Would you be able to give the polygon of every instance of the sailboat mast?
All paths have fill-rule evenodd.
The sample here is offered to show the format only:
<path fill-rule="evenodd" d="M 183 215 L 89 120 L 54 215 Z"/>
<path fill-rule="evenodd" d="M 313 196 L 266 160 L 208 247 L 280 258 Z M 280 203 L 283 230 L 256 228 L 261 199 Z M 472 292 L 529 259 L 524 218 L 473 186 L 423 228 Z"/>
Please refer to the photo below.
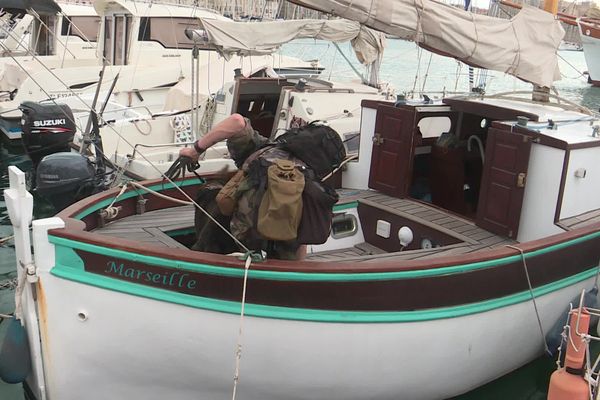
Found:
<path fill-rule="evenodd" d="M 556 15 L 558 11 L 558 0 L 544 0 L 544 5 L 543 9 L 548 12 L 553 14 Z"/>
<path fill-rule="evenodd" d="M 537 101 L 545 102 L 549 102 L 549 96 L 550 88 L 545 87 L 541 87 L 534 84 L 533 87 L 534 90 L 532 96 L 532 100 Z M 544 5 L 543 9 L 548 12 L 556 16 L 558 9 L 558 0 L 544 0 Z"/>

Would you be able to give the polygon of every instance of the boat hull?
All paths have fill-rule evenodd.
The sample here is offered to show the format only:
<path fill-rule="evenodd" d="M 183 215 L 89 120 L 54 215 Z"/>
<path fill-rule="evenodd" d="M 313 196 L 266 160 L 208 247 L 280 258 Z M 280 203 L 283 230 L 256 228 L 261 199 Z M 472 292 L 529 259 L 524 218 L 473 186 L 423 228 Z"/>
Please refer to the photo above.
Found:
<path fill-rule="evenodd" d="M 241 335 L 239 315 L 195 308 L 90 286 L 48 275 L 41 277 L 38 289 L 41 330 L 48 395 L 49 399 L 115 399 L 132 398 L 161 399 L 224 398 L 232 393 L 237 339 L 243 343 L 238 394 L 243 399 L 319 398 L 340 399 L 442 399 L 465 392 L 511 371 L 541 354 L 543 345 L 533 302 L 526 301 L 504 307 L 454 318 L 392 323 L 363 323 L 319 322 L 245 316 Z M 593 277 L 537 298 L 537 305 L 545 333 L 561 317 L 566 305 L 584 289 L 593 286 Z"/>
<path fill-rule="evenodd" d="M 600 27 L 595 23 L 579 22 L 580 34 L 583 50 L 584 48 L 584 55 L 588 69 L 588 82 L 595 86 L 600 86 Z"/>
<path fill-rule="evenodd" d="M 62 211 L 57 217 L 32 223 L 37 271 L 36 298 L 27 297 L 25 304 L 29 310 L 36 303 L 44 381 L 38 392 L 46 392 L 48 400 L 124 398 L 164 399 L 219 398 L 232 394 L 238 339 L 243 346 L 238 393 L 243 399 L 398 399 L 441 399 L 464 393 L 513 370 L 540 355 L 545 347 L 537 316 L 545 333 L 565 316 L 565 308 L 586 289 L 591 289 L 598 273 L 600 226 L 595 224 L 538 240 L 465 254 L 406 261 L 389 257 L 363 262 L 267 261 L 251 263 L 246 275 L 243 260 L 234 257 L 147 244 L 140 240 L 120 238 L 93 232 L 103 220 L 98 211 L 111 204 L 119 206 L 118 218 L 137 217 L 138 196 L 134 189 L 118 195 L 117 188 L 91 197 Z M 170 201 L 154 196 L 144 203 L 145 213 L 174 206 Z M 183 195 L 165 182 L 147 182 L 147 187 L 175 197 Z M 188 178 L 177 185 L 183 192 L 193 193 L 199 181 Z M 243 292 L 245 296 L 243 323 L 240 318 Z M 28 323 L 29 332 L 35 333 L 35 326 Z M 336 205 L 347 209 L 354 203 Z"/>

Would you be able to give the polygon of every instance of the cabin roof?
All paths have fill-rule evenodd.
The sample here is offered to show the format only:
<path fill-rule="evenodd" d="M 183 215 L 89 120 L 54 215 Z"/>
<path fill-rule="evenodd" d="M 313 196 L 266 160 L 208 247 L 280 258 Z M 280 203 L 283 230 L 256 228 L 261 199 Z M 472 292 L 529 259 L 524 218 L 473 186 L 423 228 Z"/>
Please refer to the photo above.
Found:
<path fill-rule="evenodd" d="M 525 115 L 535 115 L 537 120 L 529 121 L 527 125 L 527 129 L 535 131 L 544 136 L 562 141 L 569 145 L 588 144 L 592 146 L 596 145 L 600 146 L 600 138 L 592 137 L 593 125 L 600 125 L 600 121 L 589 115 L 576 111 L 563 108 L 558 106 L 507 99 L 486 98 L 484 99 L 471 99 L 467 101 L 477 104 L 478 103 L 499 108 L 521 112 Z M 515 125 L 517 120 L 507 120 L 506 124 L 511 125 Z M 556 129 L 552 129 L 548 121 L 551 120 L 556 124 Z"/>
<path fill-rule="evenodd" d="M 215 11 L 196 7 L 177 4 L 165 4 L 125 0 L 98 0 L 94 2 L 94 7 L 99 14 L 103 14 L 109 10 L 124 9 L 133 15 L 141 17 L 194 17 L 212 19 L 217 19 L 228 20 Z"/>
<path fill-rule="evenodd" d="M 584 144 L 588 144 L 592 146 L 600 146 L 600 138 L 592 136 L 593 128 L 591 121 L 595 121 L 596 125 L 600 123 L 600 121 L 589 118 L 583 121 L 579 120 L 554 120 L 557 126 L 557 129 L 551 129 L 547 122 L 528 124 L 529 129 L 538 131 L 541 135 L 560 140 L 570 145 Z"/>
<path fill-rule="evenodd" d="M 92 5 L 79 4 L 67 3 L 61 3 L 61 8 L 64 15 L 71 16 L 96 16 L 98 15 L 96 11 Z"/>

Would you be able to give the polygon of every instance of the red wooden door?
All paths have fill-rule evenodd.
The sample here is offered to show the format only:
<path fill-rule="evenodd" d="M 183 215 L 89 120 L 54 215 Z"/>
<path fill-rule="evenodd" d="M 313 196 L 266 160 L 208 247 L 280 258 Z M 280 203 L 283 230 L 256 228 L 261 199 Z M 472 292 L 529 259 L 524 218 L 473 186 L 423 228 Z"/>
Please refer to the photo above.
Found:
<path fill-rule="evenodd" d="M 375 133 L 373 140 L 373 149 L 369 179 L 369 187 L 391 196 L 400 197 L 405 197 L 410 187 L 414 152 L 413 134 L 415 125 L 415 110 L 398 108 L 390 106 L 380 105 L 377 110 Z"/>
<path fill-rule="evenodd" d="M 485 162 L 477 212 L 477 225 L 491 232 L 513 238 L 517 237 L 531 146 L 531 138 L 524 135 L 490 128 L 488 134 L 485 157 Z"/>

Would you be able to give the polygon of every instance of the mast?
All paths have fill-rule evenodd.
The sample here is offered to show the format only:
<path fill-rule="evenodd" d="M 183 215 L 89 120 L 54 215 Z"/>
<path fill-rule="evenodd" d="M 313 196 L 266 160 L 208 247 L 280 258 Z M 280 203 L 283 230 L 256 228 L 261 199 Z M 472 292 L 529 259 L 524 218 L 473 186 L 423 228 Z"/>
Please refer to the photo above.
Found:
<path fill-rule="evenodd" d="M 554 14 L 552 15 L 557 15 L 558 9 L 558 0 L 544 0 L 544 5 L 543 9 L 548 12 Z"/>
<path fill-rule="evenodd" d="M 549 96 L 550 88 L 546 87 L 539 86 L 534 84 L 533 89 L 532 100 L 535 101 L 545 102 L 549 102 Z M 558 11 L 558 0 L 544 0 L 544 5 L 543 9 L 548 12 L 556 16 Z"/>

